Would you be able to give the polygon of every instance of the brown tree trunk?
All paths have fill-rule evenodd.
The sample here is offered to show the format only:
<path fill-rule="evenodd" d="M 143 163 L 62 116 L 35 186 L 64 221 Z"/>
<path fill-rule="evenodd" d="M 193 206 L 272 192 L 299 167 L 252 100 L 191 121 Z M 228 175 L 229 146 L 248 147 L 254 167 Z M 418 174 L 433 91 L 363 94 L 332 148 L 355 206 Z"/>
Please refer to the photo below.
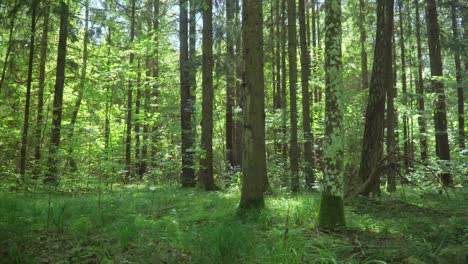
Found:
<path fill-rule="evenodd" d="M 235 0 L 227 0 L 226 5 L 227 29 L 227 38 L 226 47 L 227 51 L 226 60 L 226 114 L 225 118 L 226 126 L 226 151 L 227 169 L 231 170 L 234 163 L 233 147 L 234 141 L 234 134 L 233 113 L 235 90 L 236 85 L 235 74 L 235 54 L 234 50 L 235 42 L 234 34 L 235 26 Z"/>
<path fill-rule="evenodd" d="M 134 127 L 135 135 L 135 170 L 139 180 L 142 180 L 143 174 L 142 175 L 141 164 L 141 120 L 140 114 L 141 116 L 141 102 L 142 98 L 141 81 L 141 62 L 139 58 L 138 59 L 136 88 L 135 109 Z"/>
<path fill-rule="evenodd" d="M 133 82 L 130 78 L 128 82 L 127 97 L 127 106 L 126 129 L 125 152 L 126 169 L 125 183 L 129 183 L 133 175 L 132 164 L 131 146 L 132 136 L 132 114 L 133 92 Z M 136 0 L 132 0 L 131 7 L 130 43 L 131 46 L 134 40 L 135 32 L 135 10 Z M 129 64 L 130 68 L 132 67 L 134 59 L 134 53 L 132 52 L 130 53 Z"/>
<path fill-rule="evenodd" d="M 31 31 L 29 51 L 28 70 L 26 85 L 26 98 L 24 114 L 23 126 L 21 147 L 20 162 L 20 175 L 24 175 L 26 171 L 27 159 L 28 132 L 29 130 L 30 107 L 31 95 L 31 88 L 33 71 L 34 53 L 35 40 L 36 28 L 36 13 L 38 4 L 38 0 L 33 0 L 31 8 Z"/>
<path fill-rule="evenodd" d="M 358 192 L 361 194 L 367 196 L 372 192 L 375 194 L 380 192 L 380 174 L 378 172 L 382 166 L 384 121 L 386 92 L 392 89 L 392 46 L 393 24 L 393 0 L 384 0 L 378 2 L 377 11 L 377 21 L 376 44 L 374 55 L 374 59 L 369 92 L 369 98 L 366 113 L 363 145 L 359 175 L 363 184 Z"/>
<path fill-rule="evenodd" d="M 213 101 L 214 97 L 213 86 L 213 59 L 212 12 L 213 5 L 212 0 L 204 0 L 203 5 L 203 27 L 202 56 L 203 60 L 202 75 L 202 84 L 203 88 L 202 93 L 202 118 L 201 125 L 202 129 L 201 140 L 201 150 L 199 178 L 199 181 L 205 190 L 216 190 L 217 188 L 214 182 L 213 169 L 213 146 L 212 142 L 213 132 Z"/>
<path fill-rule="evenodd" d="M 310 54 L 307 42 L 307 34 L 305 8 L 305 0 L 299 0 L 299 12 L 300 34 L 301 58 L 301 74 L 302 96 L 302 100 L 303 130 L 305 142 L 304 143 L 304 153 L 305 171 L 304 169 L 306 183 L 309 189 L 313 187 L 315 180 L 314 175 L 313 152 L 313 143 L 314 139 L 311 130 L 310 103 L 309 81 L 310 77 Z"/>
<path fill-rule="evenodd" d="M 241 167 L 242 163 L 242 133 L 243 129 L 242 125 L 243 115 L 243 97 L 241 81 L 242 79 L 242 70 L 243 66 L 241 46 L 241 35 L 239 30 L 240 26 L 236 26 L 236 44 L 235 53 L 237 58 L 236 63 L 236 82 L 235 103 L 237 110 L 237 114 L 235 119 L 235 123 L 234 130 L 235 130 L 234 137 L 234 144 L 233 148 L 234 154 L 234 162 L 233 166 L 237 167 Z M 235 0 L 235 8 L 236 18 L 235 16 L 236 25 L 241 25 L 241 20 L 240 7 L 239 0 Z"/>
<path fill-rule="evenodd" d="M 159 57 L 160 59 L 159 50 L 159 45 L 160 42 L 159 31 L 160 0 L 153 0 L 153 23 L 152 27 L 154 32 L 153 37 L 155 45 L 154 55 L 152 59 L 151 72 L 153 80 L 151 95 L 153 102 L 154 106 L 152 109 L 153 113 L 157 113 L 159 110 L 159 99 L 160 95 L 159 88 L 160 90 L 159 73 Z M 157 145 L 159 138 L 159 127 L 158 122 L 155 122 L 151 129 L 151 154 L 150 152 L 151 159 L 151 163 L 153 167 L 157 166 L 158 159 L 156 155 L 158 150 Z"/>
<path fill-rule="evenodd" d="M 443 70 L 441 52 L 437 7 L 435 0 L 426 0 L 426 20 L 428 35 L 428 43 L 432 81 L 432 89 L 436 94 L 434 118 L 436 146 L 436 155 L 440 160 L 449 161 L 450 159 L 450 152 L 447 129 L 447 120 L 445 96 L 444 86 L 442 82 L 439 78 L 443 76 Z M 440 175 L 440 179 L 444 186 L 450 186 L 453 182 L 450 173 L 446 172 L 442 172 Z"/>
<path fill-rule="evenodd" d="M 287 83 L 287 66 L 286 61 L 287 55 L 286 57 L 287 39 L 288 35 L 287 31 L 288 29 L 286 25 L 287 15 L 286 11 L 287 6 L 286 4 L 287 0 L 282 0 L 282 8 L 281 6 L 282 14 L 282 28 L 281 26 L 282 31 L 281 36 L 282 34 L 281 52 L 282 56 L 281 61 L 281 73 L 282 77 L 281 90 L 281 102 L 282 114 L 281 112 L 282 120 L 281 128 L 282 130 L 282 158 L 285 165 L 287 163 L 288 155 L 288 147 L 287 140 L 288 136 L 287 129 L 287 87 L 286 89 Z"/>
<path fill-rule="evenodd" d="M 61 1 L 60 6 L 61 6 L 60 13 L 60 24 L 58 48 L 57 58 L 56 77 L 53 105 L 52 118 L 51 138 L 50 143 L 48 161 L 48 174 L 46 179 L 46 182 L 53 184 L 57 183 L 57 178 L 59 158 L 57 156 L 60 145 L 62 116 L 63 100 L 63 96 L 65 76 L 66 50 L 67 46 L 68 21 L 69 11 L 69 6 L 63 1 Z"/>
<path fill-rule="evenodd" d="M 243 146 L 242 181 L 240 205 L 240 209 L 258 208 L 264 206 L 264 193 L 268 186 L 268 182 L 266 165 L 265 142 L 265 117 L 264 86 L 263 51 L 263 26 L 262 1 L 244 1 L 242 10 L 243 16 L 243 33 L 242 31 L 244 65 L 243 76 L 244 103 L 243 114 Z"/>
<path fill-rule="evenodd" d="M 359 28 L 360 32 L 361 50 L 361 83 L 362 89 L 366 89 L 369 87 L 368 74 L 368 63 L 366 47 L 367 37 L 365 25 L 366 25 L 366 0 L 359 0 Z"/>
<path fill-rule="evenodd" d="M 6 71 L 8 64 L 9 55 L 10 55 L 13 44 L 13 34 L 15 26 L 15 22 L 17 13 L 19 7 L 18 0 L 16 0 L 13 9 L 10 13 L 10 25 L 8 43 L 7 50 L 6 50 L 2 72 L 0 80 L 0 93 L 1 93 L 3 85 L 5 79 Z"/>
<path fill-rule="evenodd" d="M 419 0 L 415 0 L 415 4 L 416 28 L 417 55 L 418 67 L 418 78 L 417 87 L 418 101 L 417 99 L 419 116 L 418 118 L 419 132 L 419 138 L 421 154 L 421 159 L 425 162 L 428 156 L 428 149 L 426 131 L 426 119 L 424 114 L 425 110 L 424 90 L 423 67 L 422 53 L 421 38 L 421 28 L 419 8 Z"/>

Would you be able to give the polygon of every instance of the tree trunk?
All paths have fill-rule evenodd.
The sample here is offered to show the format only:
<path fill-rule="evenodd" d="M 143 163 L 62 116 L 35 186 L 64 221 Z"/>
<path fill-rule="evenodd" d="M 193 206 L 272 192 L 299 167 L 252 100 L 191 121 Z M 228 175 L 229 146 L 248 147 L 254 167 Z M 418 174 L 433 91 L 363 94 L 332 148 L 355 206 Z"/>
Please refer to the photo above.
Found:
<path fill-rule="evenodd" d="M 31 21 L 31 31 L 29 51 L 28 70 L 26 85 L 26 98 L 24 114 L 23 126 L 21 147 L 20 164 L 20 175 L 24 175 L 26 171 L 27 159 L 28 132 L 29 130 L 30 105 L 31 97 L 31 89 L 33 70 L 34 54 L 34 50 L 36 30 L 36 15 L 38 0 L 33 0 L 31 8 L 31 14 L 32 12 Z"/>
<path fill-rule="evenodd" d="M 8 43 L 7 50 L 6 50 L 2 72 L 0 80 L 0 93 L 1 93 L 4 81 L 5 80 L 6 70 L 8 63 L 9 55 L 10 55 L 13 44 L 13 34 L 15 26 L 16 14 L 19 7 L 17 0 L 15 2 L 15 4 L 13 9 L 10 13 L 11 18 L 10 19 L 10 25 Z"/>
<path fill-rule="evenodd" d="M 153 39 L 154 37 L 155 46 L 154 55 L 152 59 L 152 65 L 151 69 L 153 80 L 151 96 L 153 101 L 154 106 L 152 110 L 154 114 L 159 111 L 159 100 L 160 94 L 159 90 L 160 86 L 159 77 L 159 57 L 160 59 L 159 50 L 159 45 L 160 41 L 159 32 L 159 26 L 160 4 L 160 0 L 153 0 L 153 27 L 154 34 Z M 157 162 L 158 158 L 156 157 L 157 151 L 157 143 L 159 139 L 159 127 L 158 122 L 155 122 L 151 129 L 151 163 L 153 167 L 157 166 Z"/>
<path fill-rule="evenodd" d="M 143 176 L 141 168 L 141 130 L 141 102 L 142 98 L 141 83 L 141 62 L 139 58 L 138 58 L 136 90 L 135 107 L 134 129 L 135 133 L 135 170 L 139 180 L 142 180 Z"/>
<path fill-rule="evenodd" d="M 227 38 L 226 47 L 227 51 L 226 64 L 226 114 L 225 118 L 226 126 L 226 151 L 227 169 L 231 170 L 234 163 L 233 148 L 234 140 L 234 136 L 233 134 L 234 130 L 233 117 L 234 97 L 236 84 L 235 75 L 235 57 L 234 48 L 235 40 L 234 36 L 235 22 L 235 0 L 227 0 L 226 5 L 227 29 Z"/>
<path fill-rule="evenodd" d="M 264 80 L 263 57 L 263 26 L 262 1 L 245 1 L 242 9 L 243 17 L 243 33 L 242 31 L 244 65 L 243 76 L 243 85 L 245 102 L 243 112 L 243 144 L 242 183 L 240 205 L 240 209 L 258 208 L 264 206 L 264 193 L 267 188 L 267 176 L 265 146 L 265 123 Z"/>
<path fill-rule="evenodd" d="M 131 146 L 132 136 L 132 114 L 133 92 L 133 82 L 130 77 L 128 82 L 127 97 L 127 106 L 126 129 L 125 151 L 126 171 L 125 182 L 129 183 L 133 175 L 132 164 Z M 132 0 L 131 7 L 130 43 L 131 46 L 134 40 L 135 32 L 135 10 L 136 0 Z M 130 68 L 132 67 L 134 59 L 134 53 L 132 52 L 130 53 L 129 64 Z"/>
<path fill-rule="evenodd" d="M 80 83 L 78 92 L 78 96 L 74 106 L 71 118 L 69 135 L 68 135 L 70 142 L 73 142 L 74 130 L 78 116 L 79 111 L 84 94 L 85 87 L 86 81 L 86 77 L 88 54 L 88 49 L 89 35 L 88 31 L 89 25 L 88 27 L 89 19 L 89 1 L 85 1 L 85 23 L 83 45 L 83 52 L 81 74 L 80 79 Z M 73 156 L 73 148 L 76 146 L 71 145 L 69 148 L 69 163 L 71 171 L 74 172 L 77 170 L 77 165 L 75 160 Z"/>
<path fill-rule="evenodd" d="M 39 71 L 39 80 L 37 104 L 37 113 L 35 133 L 35 144 L 34 157 L 36 164 L 36 172 L 40 172 L 39 165 L 41 158 L 42 137 L 43 119 L 44 97 L 44 93 L 46 74 L 47 52 L 48 41 L 49 19 L 49 14 L 50 6 L 49 1 L 44 1 L 44 7 L 43 21 L 41 41 L 40 60 Z"/>
<path fill-rule="evenodd" d="M 67 46 L 68 23 L 69 9 L 68 5 L 63 1 L 61 1 L 60 6 L 61 6 L 60 13 L 60 24 L 58 48 L 57 58 L 56 77 L 53 105 L 52 118 L 51 138 L 50 143 L 48 161 L 48 174 L 46 179 L 46 183 L 57 184 L 58 162 L 59 164 L 58 150 L 60 146 L 63 100 L 63 96 L 65 76 L 66 50 Z"/>
<path fill-rule="evenodd" d="M 443 70 L 441 52 L 437 7 L 435 0 L 426 0 L 426 19 L 428 35 L 428 42 L 432 83 L 432 89 L 436 94 L 434 118 L 436 146 L 436 154 L 439 159 L 445 161 L 450 161 L 450 152 L 447 129 L 447 120 L 445 96 L 444 85 L 440 79 L 443 75 Z M 450 173 L 446 172 L 441 172 L 440 177 L 441 181 L 444 186 L 450 186 L 453 182 Z"/>
<path fill-rule="evenodd" d="M 213 146 L 212 142 L 213 132 L 213 100 L 214 96 L 213 87 L 213 57 L 212 14 L 212 0 L 204 0 L 203 19 L 203 33 L 202 50 L 203 54 L 202 83 L 203 88 L 202 93 L 202 118 L 201 125 L 202 129 L 201 140 L 201 150 L 202 152 L 200 162 L 199 181 L 205 190 L 215 190 L 217 188 L 214 182 L 213 171 Z"/>
<path fill-rule="evenodd" d="M 282 0 L 282 8 L 281 6 L 282 14 L 282 34 L 281 52 L 282 56 L 281 61 L 281 74 L 282 78 L 281 89 L 281 105 L 282 111 L 281 115 L 282 119 L 281 125 L 282 133 L 282 155 L 283 163 L 287 165 L 288 151 L 288 147 L 287 140 L 288 136 L 287 129 L 287 87 L 286 89 L 287 83 L 287 70 L 286 57 L 287 38 L 288 36 L 286 23 L 287 17 L 286 10 L 286 4 L 287 0 Z M 286 184 L 286 180 L 284 183 Z"/>
<path fill-rule="evenodd" d="M 323 173 L 324 177 L 324 181 L 318 219 L 318 225 L 322 228 L 332 228 L 340 227 L 345 225 L 345 221 L 343 201 L 343 159 L 344 153 L 342 120 L 343 118 L 343 103 L 342 99 L 343 89 L 341 37 L 342 32 L 341 19 L 341 0 L 325 0 L 325 23 L 327 26 L 325 32 L 325 72 L 326 76 L 325 97 L 325 134 L 324 169 Z"/>
<path fill-rule="evenodd" d="M 182 187 L 194 187 L 196 183 L 194 168 L 194 159 L 193 150 L 194 144 L 193 140 L 192 117 L 192 104 L 191 99 L 192 99 L 190 87 L 190 68 L 189 61 L 188 38 L 188 21 L 187 0 L 179 0 L 180 8 L 179 36 L 180 40 L 180 72 L 181 116 L 181 126 L 182 148 L 182 170 L 181 179 Z"/>
<path fill-rule="evenodd" d="M 454 43 L 455 41 L 454 58 L 456 71 L 457 93 L 458 105 L 457 103 L 458 115 L 458 140 L 460 150 L 465 149 L 465 139 L 466 135 L 465 131 L 464 106 L 464 99 L 463 80 L 462 75 L 461 56 L 461 52 L 460 48 L 461 42 L 458 30 L 457 17 L 457 10 L 458 0 L 452 0 L 451 5 L 451 12 L 452 28 Z M 464 35 L 468 34 L 466 31 Z"/>
<path fill-rule="evenodd" d="M 359 194 L 367 196 L 372 192 L 375 194 L 380 192 L 380 171 L 382 167 L 384 121 L 386 92 L 393 88 L 392 75 L 392 47 L 393 25 L 393 0 L 378 1 L 377 12 L 377 28 L 373 67 L 369 92 L 369 98 L 366 112 L 364 136 L 359 175 L 363 184 L 359 190 Z"/>
<path fill-rule="evenodd" d="M 243 100 L 242 85 L 241 85 L 243 65 L 242 57 L 241 44 L 241 36 L 239 26 L 236 26 L 236 44 L 235 53 L 237 58 L 236 61 L 236 86 L 235 103 L 237 110 L 237 114 L 235 120 L 234 147 L 233 145 L 234 157 L 235 162 L 233 165 L 240 168 L 242 164 L 242 134 L 243 128 L 242 124 L 243 116 Z M 240 25 L 241 21 L 240 7 L 239 0 L 235 0 L 236 15 L 235 22 L 236 20 L 236 25 Z"/>
<path fill-rule="evenodd" d="M 290 104 L 290 155 L 291 177 L 291 190 L 295 192 L 299 191 L 300 184 L 298 167 L 299 165 L 299 154 L 297 134 L 297 63 L 296 25 L 296 5 L 295 0 L 288 0 L 288 46 L 289 68 L 289 82 Z"/>
<path fill-rule="evenodd" d="M 359 0 L 359 28 L 360 32 L 361 50 L 361 83 L 362 89 L 366 89 L 369 87 L 368 74 L 368 61 L 366 47 L 367 40 L 366 27 L 365 29 L 366 22 L 365 17 L 366 19 L 366 0 Z"/>
<path fill-rule="evenodd" d="M 415 4 L 416 28 L 417 56 L 418 66 L 418 81 L 417 87 L 418 101 L 417 99 L 419 116 L 418 118 L 419 132 L 419 138 L 421 154 L 421 158 L 424 162 L 427 161 L 428 153 L 428 149 L 426 131 L 426 119 L 424 114 L 425 112 L 424 87 L 423 70 L 422 48 L 421 45 L 421 28 L 419 8 L 419 0 L 415 0 Z"/>
<path fill-rule="evenodd" d="M 310 103 L 309 81 L 310 75 L 310 54 L 307 42 L 307 34 L 305 8 L 305 0 L 299 0 L 299 10 L 300 32 L 301 60 L 301 74 L 302 96 L 303 131 L 305 140 L 304 145 L 305 178 L 307 186 L 310 190 L 313 186 L 315 181 L 314 175 L 313 152 L 313 143 L 314 139 L 311 130 Z"/>

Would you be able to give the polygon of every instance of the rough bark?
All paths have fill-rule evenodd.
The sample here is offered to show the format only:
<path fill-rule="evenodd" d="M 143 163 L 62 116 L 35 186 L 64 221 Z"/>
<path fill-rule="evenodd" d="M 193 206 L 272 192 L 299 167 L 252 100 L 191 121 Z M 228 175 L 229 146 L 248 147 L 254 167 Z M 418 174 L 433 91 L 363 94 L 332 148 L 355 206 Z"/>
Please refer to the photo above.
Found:
<path fill-rule="evenodd" d="M 342 121 L 343 117 L 343 106 L 342 97 L 343 89 L 342 66 L 341 36 L 342 32 L 341 19 L 341 0 L 325 0 L 325 24 L 328 25 L 325 30 L 325 77 L 326 81 L 325 92 L 325 135 L 324 160 L 324 181 L 318 219 L 318 227 L 331 229 L 345 225 L 345 221 L 343 201 L 343 151 L 344 149 Z"/>
<path fill-rule="evenodd" d="M 243 114 L 243 151 L 241 199 L 239 209 L 259 208 L 264 206 L 264 193 L 267 187 L 267 176 L 265 146 L 265 123 L 264 80 L 263 57 L 263 26 L 262 1 L 245 1 L 242 9 L 243 19 L 243 33 L 242 31 L 244 65 L 243 76 L 244 103 Z"/>
<path fill-rule="evenodd" d="M 369 98 L 366 111 L 364 136 L 359 175 L 363 184 L 367 183 L 366 188 L 361 189 L 360 195 L 368 196 L 372 192 L 375 194 L 380 191 L 380 173 L 376 173 L 382 167 L 383 149 L 383 138 L 386 95 L 387 91 L 393 88 L 392 75 L 392 47 L 393 25 L 393 0 L 378 1 L 377 10 L 377 22 L 376 45 L 374 53 L 374 59 L 369 92 Z"/>
<path fill-rule="evenodd" d="M 57 183 L 58 164 L 59 162 L 58 152 L 60 145 L 62 116 L 63 100 L 63 96 L 65 76 L 65 70 L 68 26 L 69 6 L 63 1 L 60 2 L 60 23 L 59 38 L 57 56 L 56 78 L 55 85 L 53 105 L 52 116 L 51 138 L 50 141 L 48 161 L 48 170 L 46 182 L 53 184 Z"/>
<path fill-rule="evenodd" d="M 436 154 L 439 160 L 450 161 L 450 151 L 448 139 L 446 106 L 444 86 L 440 79 L 443 75 L 442 56 L 441 58 L 440 32 L 438 20 L 437 6 L 435 0 L 426 0 L 426 20 L 428 35 L 428 42 L 431 74 L 432 78 L 431 83 L 432 87 L 432 91 L 436 93 L 436 97 L 434 111 L 435 141 L 436 139 Z M 450 173 L 446 172 L 442 172 L 439 176 L 443 185 L 446 186 L 452 185 L 453 182 Z"/>
<path fill-rule="evenodd" d="M 33 0 L 31 7 L 31 31 L 29 51 L 28 68 L 27 78 L 26 85 L 26 99 L 25 104 L 23 125 L 22 138 L 21 144 L 20 163 L 20 175 L 24 175 L 26 171 L 27 159 L 28 134 L 29 130 L 30 107 L 31 97 L 31 88 L 33 71 L 34 55 L 35 38 L 36 30 L 36 13 L 38 4 L 38 0 Z"/>

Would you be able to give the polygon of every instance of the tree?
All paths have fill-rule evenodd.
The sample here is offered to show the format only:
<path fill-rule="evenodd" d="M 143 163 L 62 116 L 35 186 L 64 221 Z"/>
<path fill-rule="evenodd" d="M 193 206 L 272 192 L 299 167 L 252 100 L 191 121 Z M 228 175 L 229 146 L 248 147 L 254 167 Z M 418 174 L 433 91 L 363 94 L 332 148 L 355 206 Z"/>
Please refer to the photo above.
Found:
<path fill-rule="evenodd" d="M 373 67 L 369 92 L 369 98 L 366 111 L 364 137 L 359 174 L 362 182 L 359 193 L 363 195 L 367 196 L 372 192 L 377 194 L 380 190 L 380 175 L 382 167 L 383 155 L 383 139 L 386 92 L 392 88 L 392 47 L 393 25 L 393 0 L 387 0 L 383 1 L 379 1 L 377 7 L 377 21 L 376 42 L 375 46 Z"/>
<path fill-rule="evenodd" d="M 188 38 L 188 21 L 187 0 L 179 0 L 180 16 L 179 28 L 180 50 L 180 85 L 181 107 L 181 119 L 182 159 L 182 170 L 181 179 L 182 187 L 191 187 L 195 186 L 194 157 L 193 153 L 194 141 L 192 126 L 192 99 L 190 87 L 189 72 L 189 61 Z"/>
<path fill-rule="evenodd" d="M 227 169 L 230 171 L 235 162 L 234 159 L 233 147 L 234 143 L 234 128 L 233 113 L 235 90 L 236 85 L 235 74 L 235 53 L 234 49 L 235 43 L 235 0 L 227 0 L 226 3 L 227 34 L 226 45 L 226 112 L 225 120 L 226 124 L 226 151 Z"/>
<path fill-rule="evenodd" d="M 417 98 L 418 110 L 420 114 L 418 118 L 419 131 L 420 135 L 419 137 L 420 141 L 421 153 L 421 159 L 426 162 L 428 155 L 428 148 L 426 132 L 426 120 L 424 115 L 425 109 L 424 91 L 423 66 L 422 52 L 421 37 L 421 31 L 419 7 L 419 0 L 415 0 L 415 4 L 416 28 L 417 56 L 418 71 L 417 88 L 418 100 Z"/>
<path fill-rule="evenodd" d="M 199 181 L 205 190 L 216 190 L 217 188 L 214 182 L 213 171 L 213 144 L 212 140 L 213 134 L 213 100 L 214 96 L 213 87 L 213 57 L 212 44 L 213 40 L 212 31 L 212 0 L 204 0 L 203 19 L 203 33 L 202 50 L 203 54 L 202 83 L 203 88 L 202 93 L 202 119 L 201 124 L 202 128 L 201 143 L 201 148 L 202 152 L 200 162 Z"/>
<path fill-rule="evenodd" d="M 38 0 L 33 0 L 31 8 L 31 26 L 30 47 L 28 65 L 28 71 L 26 85 L 26 98 L 24 114 L 23 126 L 21 147 L 20 164 L 20 174 L 24 175 L 26 171 L 27 155 L 28 138 L 29 124 L 30 113 L 31 91 L 32 77 L 33 73 L 34 53 L 35 42 L 36 28 L 36 13 L 38 4 Z"/>
<path fill-rule="evenodd" d="M 315 182 L 314 173 L 313 148 L 314 137 L 311 130 L 310 99 L 309 83 L 310 75 L 310 52 L 307 43 L 307 37 L 306 32 L 308 31 L 306 27 L 305 2 L 304 0 L 299 0 L 299 12 L 300 34 L 301 58 L 301 74 L 302 96 L 302 102 L 303 130 L 305 142 L 304 143 L 304 154 L 306 182 L 308 188 L 312 188 Z"/>
<path fill-rule="evenodd" d="M 240 209 L 259 208 L 264 206 L 264 193 L 268 183 L 266 165 L 265 143 L 264 82 L 263 57 L 263 18 L 262 1 L 245 1 L 242 9 L 243 25 L 242 39 L 243 41 L 243 58 L 244 62 L 243 77 L 244 102 L 243 107 L 243 126 L 242 181 L 240 205 Z"/>
<path fill-rule="evenodd" d="M 20 3 L 18 3 L 18 0 L 16 0 L 12 10 L 9 15 L 10 17 L 10 24 L 8 42 L 7 50 L 6 51 L 3 65 L 2 72 L 0 80 L 0 91 L 1 93 L 4 82 L 6 73 L 6 69 L 8 65 L 8 62 L 11 51 L 13 44 L 13 34 L 15 27 L 15 23 L 17 14 L 16 14 L 20 6 Z"/>
<path fill-rule="evenodd" d="M 131 152 L 132 134 L 132 112 L 133 106 L 132 108 L 133 100 L 133 82 L 130 77 L 128 81 L 127 96 L 127 104 L 126 129 L 125 150 L 126 172 L 125 178 L 125 182 L 129 182 L 132 176 L 132 156 Z M 132 0 L 131 5 L 130 30 L 130 45 L 132 45 L 134 41 L 135 33 L 135 18 L 136 0 Z M 131 51 L 129 57 L 129 64 L 130 68 L 133 66 L 134 56 L 133 50 Z"/>
<path fill-rule="evenodd" d="M 343 134 L 342 123 L 343 115 L 342 96 L 343 90 L 341 36 L 342 31 L 341 20 L 341 0 L 325 0 L 325 23 L 327 26 L 325 32 L 325 71 L 326 75 L 325 98 L 325 110 L 326 114 L 325 121 L 324 171 L 323 170 L 324 180 L 318 219 L 318 226 L 324 228 L 333 228 L 345 225 L 343 198 Z"/>
<path fill-rule="evenodd" d="M 368 72 L 368 61 L 366 47 L 367 37 L 365 25 L 366 25 L 366 0 L 359 0 L 359 26 L 361 46 L 361 83 L 362 89 L 366 89 L 369 87 Z"/>
<path fill-rule="evenodd" d="M 297 46 L 296 42 L 296 5 L 295 0 L 288 0 L 288 46 L 289 68 L 289 83 L 290 105 L 290 156 L 291 178 L 291 190 L 295 192 L 299 191 L 300 182 L 299 181 L 299 151 L 297 133 L 297 87 L 297 59 L 296 50 Z"/>
<path fill-rule="evenodd" d="M 60 146 L 63 103 L 63 95 L 65 79 L 65 70 L 67 46 L 68 23 L 69 9 L 68 5 L 64 1 L 60 1 L 60 23 L 59 38 L 57 56 L 56 78 L 55 85 L 53 105 L 52 116 L 52 125 L 48 161 L 48 174 L 46 180 L 46 182 L 53 184 L 57 182 L 58 164 L 58 151 Z"/>
<path fill-rule="evenodd" d="M 436 93 L 435 107 L 434 112 L 435 139 L 436 143 L 436 154 L 439 159 L 445 161 L 450 161 L 450 152 L 447 129 L 447 118 L 444 85 L 440 79 L 443 75 L 443 70 L 441 52 L 440 39 L 439 32 L 440 32 L 438 20 L 437 6 L 435 0 L 426 0 L 426 18 L 428 37 L 428 42 L 430 62 L 432 91 Z M 444 186 L 450 186 L 452 183 L 452 179 L 451 174 L 445 171 L 440 174 L 440 180 Z"/>

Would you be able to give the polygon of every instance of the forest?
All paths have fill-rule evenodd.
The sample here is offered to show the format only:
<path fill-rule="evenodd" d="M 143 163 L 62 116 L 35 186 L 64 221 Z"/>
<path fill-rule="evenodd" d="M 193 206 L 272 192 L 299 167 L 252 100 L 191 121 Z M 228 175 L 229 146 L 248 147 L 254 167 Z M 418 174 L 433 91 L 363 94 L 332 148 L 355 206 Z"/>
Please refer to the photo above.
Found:
<path fill-rule="evenodd" d="M 468 264 L 468 154 L 465 115 L 468 93 L 468 0 L 0 0 L 0 263 L 408 263 Z"/>

